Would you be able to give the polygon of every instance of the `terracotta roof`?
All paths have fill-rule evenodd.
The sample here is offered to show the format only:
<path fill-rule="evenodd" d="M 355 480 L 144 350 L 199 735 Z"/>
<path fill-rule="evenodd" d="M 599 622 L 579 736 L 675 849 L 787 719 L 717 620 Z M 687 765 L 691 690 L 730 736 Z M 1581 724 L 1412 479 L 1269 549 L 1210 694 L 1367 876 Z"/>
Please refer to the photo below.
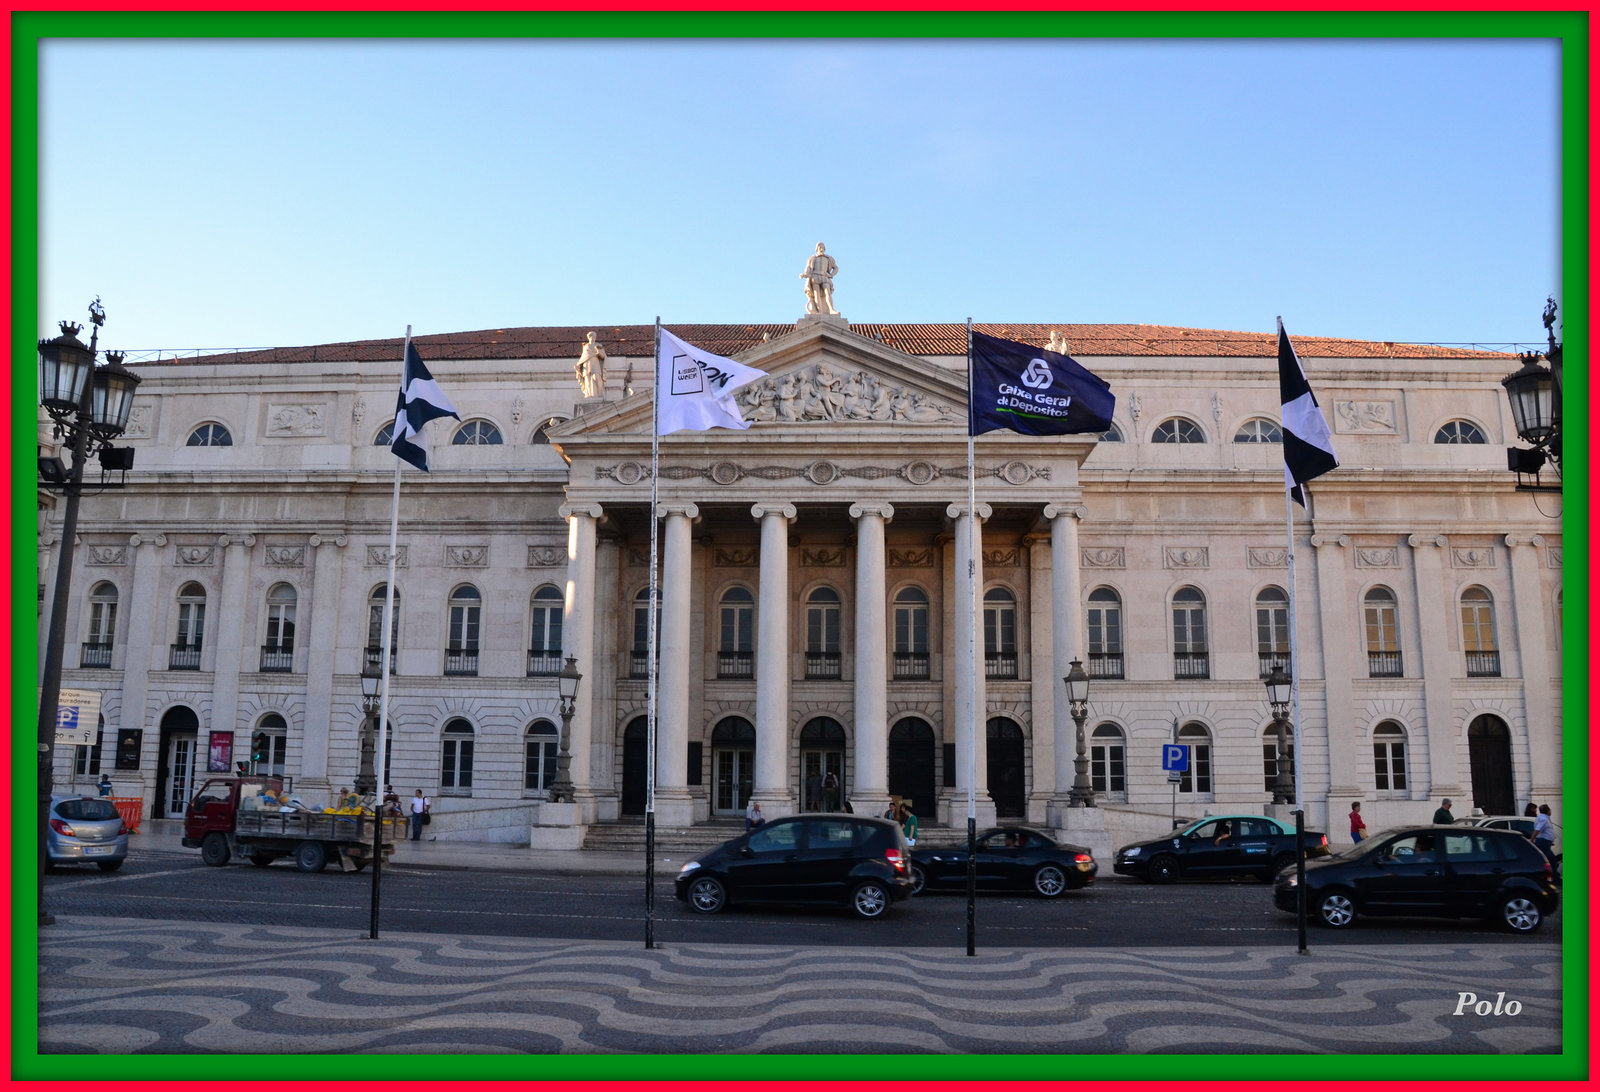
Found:
<path fill-rule="evenodd" d="M 1053 330 L 1064 336 L 1073 356 L 1275 357 L 1276 333 L 1239 332 L 1139 324 L 974 323 L 975 330 L 1029 344 L 1044 345 Z M 416 336 L 412 338 L 425 360 L 576 359 L 588 332 L 593 330 L 610 356 L 650 357 L 653 346 L 652 324 L 612 326 L 528 327 Z M 164 363 L 205 364 L 311 363 L 398 361 L 402 350 L 401 338 L 305 346 L 153 355 L 136 361 L 141 367 Z M 1293 335 L 1294 344 L 1301 357 L 1440 359 L 1514 358 L 1514 353 L 1466 348 Z M 952 323 L 854 323 L 851 330 L 912 355 L 958 357 L 966 353 L 965 325 Z M 764 334 L 777 338 L 794 330 L 794 324 L 672 324 L 668 327 L 682 339 L 713 353 L 731 356 L 759 344 Z"/>

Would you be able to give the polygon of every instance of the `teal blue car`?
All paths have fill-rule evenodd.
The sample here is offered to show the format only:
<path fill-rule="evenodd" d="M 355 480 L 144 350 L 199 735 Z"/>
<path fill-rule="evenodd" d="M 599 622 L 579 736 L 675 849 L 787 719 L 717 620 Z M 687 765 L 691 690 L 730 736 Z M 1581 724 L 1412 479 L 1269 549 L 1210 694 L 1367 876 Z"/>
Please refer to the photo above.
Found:
<path fill-rule="evenodd" d="M 1170 883 L 1182 879 L 1227 878 L 1246 875 L 1271 883 L 1281 870 L 1296 863 L 1296 836 L 1293 824 L 1261 815 L 1236 814 L 1204 817 L 1175 828 L 1171 834 L 1121 847 L 1114 853 L 1113 872 L 1157 883 Z M 1331 853 L 1325 833 L 1307 830 L 1304 836 L 1306 858 L 1324 857 Z"/>

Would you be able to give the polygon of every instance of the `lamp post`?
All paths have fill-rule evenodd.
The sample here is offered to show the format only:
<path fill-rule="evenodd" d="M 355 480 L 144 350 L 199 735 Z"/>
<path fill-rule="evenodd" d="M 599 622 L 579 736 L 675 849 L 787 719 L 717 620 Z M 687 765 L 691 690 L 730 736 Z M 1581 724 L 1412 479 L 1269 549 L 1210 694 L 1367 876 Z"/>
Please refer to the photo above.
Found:
<path fill-rule="evenodd" d="M 1277 737 L 1276 758 L 1276 775 L 1273 788 L 1273 803 L 1286 805 L 1294 802 L 1293 780 L 1290 771 L 1287 742 L 1289 705 L 1292 697 L 1292 677 L 1279 666 L 1275 665 L 1265 681 Z"/>
<path fill-rule="evenodd" d="M 1070 794 L 1069 807 L 1096 807 L 1091 781 L 1089 777 L 1085 735 L 1089 678 L 1084 670 L 1080 659 L 1075 658 L 1071 661 L 1069 673 L 1064 679 L 1072 717 L 1076 726 L 1076 744 L 1075 775 Z"/>
<path fill-rule="evenodd" d="M 562 724 L 562 730 L 556 777 L 550 788 L 549 798 L 551 802 L 574 803 L 574 788 L 570 779 L 570 754 L 569 750 L 571 721 L 575 711 L 577 695 L 582 676 L 578 671 L 575 657 L 568 655 L 562 671 L 557 675 L 560 703 L 559 708 Z"/>
<path fill-rule="evenodd" d="M 106 316 L 98 298 L 88 308 L 93 329 L 88 347 L 78 340 L 79 324 L 60 322 L 61 336 L 38 342 L 40 402 L 54 423 L 53 434 L 72 455 L 71 467 L 64 467 L 58 457 L 39 458 L 40 488 L 63 493 L 65 501 L 42 675 L 38 726 L 39 860 L 38 916 L 41 926 L 55 921 L 45 908 L 43 883 L 47 852 L 47 830 L 53 779 L 54 747 L 59 711 L 65 628 L 79 508 L 86 462 L 91 455 L 99 454 L 103 467 L 126 470 L 132 465 L 132 450 L 111 447 L 111 441 L 126 429 L 134 391 L 141 379 L 121 366 L 125 354 L 107 351 L 105 364 L 97 366 L 97 337 Z"/>
<path fill-rule="evenodd" d="M 361 794 L 378 791 L 374 770 L 377 722 L 380 705 L 381 677 L 364 670 L 361 676 L 363 721 L 360 736 L 359 771 L 355 780 L 355 790 Z"/>
<path fill-rule="evenodd" d="M 1562 346 L 1556 341 L 1553 330 L 1557 308 L 1553 299 L 1548 299 L 1542 319 L 1547 330 L 1548 347 L 1543 356 L 1536 352 L 1520 354 L 1522 368 L 1501 381 L 1506 391 L 1518 436 L 1533 447 L 1508 449 L 1508 469 L 1518 475 L 1518 489 L 1526 491 L 1559 491 L 1560 487 L 1542 485 L 1539 480 L 1540 471 L 1548 462 L 1560 477 Z M 1522 480 L 1525 473 L 1534 476 L 1531 484 Z M 1539 363 L 1541 359 L 1548 361 L 1548 367 Z"/>

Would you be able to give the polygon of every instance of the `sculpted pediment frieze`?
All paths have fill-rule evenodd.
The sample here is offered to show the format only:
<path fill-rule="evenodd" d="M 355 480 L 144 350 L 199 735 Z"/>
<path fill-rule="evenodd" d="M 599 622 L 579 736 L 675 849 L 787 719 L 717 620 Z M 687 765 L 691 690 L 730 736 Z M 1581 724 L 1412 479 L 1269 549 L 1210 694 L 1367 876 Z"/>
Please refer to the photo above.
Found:
<path fill-rule="evenodd" d="M 748 385 L 736 397 L 742 413 L 751 423 L 868 422 L 911 424 L 943 424 L 964 420 L 966 412 L 928 393 L 878 377 L 867 371 L 845 367 L 831 362 L 821 361 Z"/>

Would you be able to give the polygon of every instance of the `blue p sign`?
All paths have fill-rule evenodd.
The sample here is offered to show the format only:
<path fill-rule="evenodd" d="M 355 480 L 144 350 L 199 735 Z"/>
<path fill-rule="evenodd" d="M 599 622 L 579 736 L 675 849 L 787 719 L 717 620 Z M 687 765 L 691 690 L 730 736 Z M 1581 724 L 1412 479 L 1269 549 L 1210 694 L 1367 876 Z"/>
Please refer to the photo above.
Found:
<path fill-rule="evenodd" d="M 1189 749 L 1187 745 L 1167 744 L 1163 748 L 1163 757 L 1162 766 L 1163 770 L 1181 772 L 1188 769 L 1188 753 Z"/>

